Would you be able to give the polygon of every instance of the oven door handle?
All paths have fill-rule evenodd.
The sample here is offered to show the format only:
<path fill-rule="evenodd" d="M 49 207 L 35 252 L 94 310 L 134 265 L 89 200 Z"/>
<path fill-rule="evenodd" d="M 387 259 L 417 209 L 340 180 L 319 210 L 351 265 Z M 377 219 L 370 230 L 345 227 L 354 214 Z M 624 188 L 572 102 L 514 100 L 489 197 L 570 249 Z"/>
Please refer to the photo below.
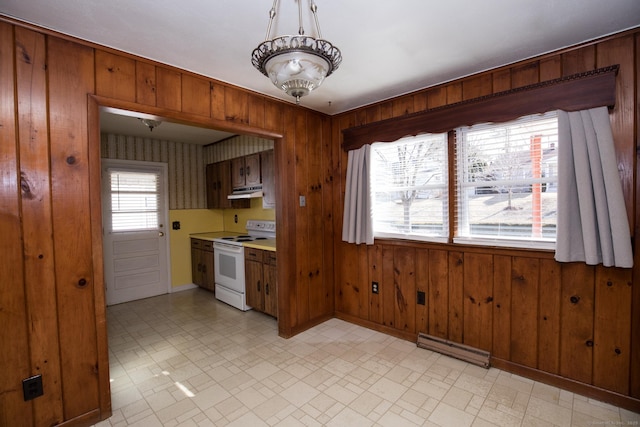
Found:
<path fill-rule="evenodd" d="M 213 246 L 215 251 L 215 249 L 216 249 L 229 253 L 243 253 L 244 248 L 241 246 L 225 244 L 225 243 L 214 242 Z"/>

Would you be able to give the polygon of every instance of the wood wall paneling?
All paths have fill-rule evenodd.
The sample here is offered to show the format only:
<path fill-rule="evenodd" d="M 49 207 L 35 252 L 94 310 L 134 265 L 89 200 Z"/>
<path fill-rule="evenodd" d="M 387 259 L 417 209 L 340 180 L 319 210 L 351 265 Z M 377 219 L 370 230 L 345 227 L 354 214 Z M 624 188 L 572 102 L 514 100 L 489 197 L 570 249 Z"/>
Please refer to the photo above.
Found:
<path fill-rule="evenodd" d="M 21 186 L 22 230 L 24 238 L 24 255 L 25 285 L 29 318 L 29 351 L 32 375 L 42 375 L 43 388 L 48 392 L 33 401 L 34 425 L 54 425 L 64 420 L 61 387 L 60 349 L 58 345 L 58 315 L 56 303 L 56 285 L 54 271 L 54 257 L 51 201 L 46 96 L 47 90 L 45 37 L 41 34 L 22 28 L 16 28 L 16 61 L 18 105 L 19 147 Z"/>
<path fill-rule="evenodd" d="M 511 299 L 512 277 L 512 257 L 504 255 L 494 255 L 493 264 L 493 312 L 492 327 L 493 333 L 491 354 L 495 357 L 506 360 L 511 360 L 511 322 L 512 310 Z"/>
<path fill-rule="evenodd" d="M 136 61 L 136 102 L 143 105 L 156 106 L 156 68 L 154 65 L 140 61 Z"/>
<path fill-rule="evenodd" d="M 538 321 L 539 260 L 535 258 L 521 257 L 512 257 L 511 305 L 511 345 L 510 354 L 512 362 L 535 368 L 537 367 Z"/>
<path fill-rule="evenodd" d="M 464 253 L 457 251 L 450 251 L 448 254 L 449 279 L 448 288 L 449 306 L 448 315 L 448 339 L 460 343 L 464 343 L 464 325 L 463 321 L 464 299 L 464 291 L 463 287 L 464 281 Z"/>
<path fill-rule="evenodd" d="M 430 249 L 426 261 L 429 264 L 428 271 L 429 276 L 428 281 L 427 307 L 428 305 L 428 334 L 445 339 L 449 337 L 448 331 L 449 311 L 449 259 L 447 251 Z"/>
<path fill-rule="evenodd" d="M 181 111 L 182 91 L 181 93 L 182 86 L 181 81 L 182 77 L 181 73 L 172 69 L 161 67 L 156 67 L 156 106 L 164 109 L 176 111 Z"/>
<path fill-rule="evenodd" d="M 427 304 L 428 303 L 429 287 L 429 249 L 416 249 L 415 253 L 416 257 L 415 262 L 415 280 L 416 302 L 416 312 L 415 316 L 416 320 L 416 333 L 428 333 L 429 323 L 429 308 Z M 418 295 L 420 292 L 425 301 L 422 304 L 418 299 Z"/>
<path fill-rule="evenodd" d="M 560 320 L 561 298 L 561 268 L 559 264 L 552 260 L 548 259 L 541 259 L 539 273 L 540 280 L 538 301 L 538 368 L 543 371 L 553 374 L 559 374 L 560 350 Z"/>
<path fill-rule="evenodd" d="M 49 87 L 51 173 L 54 178 L 51 189 L 54 249 L 56 254 L 68 254 L 55 257 L 55 275 L 57 286 L 59 337 L 62 371 L 62 397 L 65 420 L 79 417 L 92 411 L 99 407 L 96 322 L 94 304 L 94 288 L 100 284 L 94 283 L 92 264 L 91 224 L 89 196 L 89 180 L 87 136 L 87 93 L 92 93 L 94 86 L 94 55 L 92 49 L 78 44 L 50 37 L 48 41 L 49 56 L 48 61 Z"/>
<path fill-rule="evenodd" d="M 632 291 L 631 284 L 631 270 L 599 267 L 596 269 L 595 292 L 593 371 L 593 385 L 615 391 L 622 394 L 629 394 L 630 357 L 631 311 Z"/>
<path fill-rule="evenodd" d="M 182 112 L 191 113 L 207 117 L 211 116 L 210 115 L 211 102 L 210 97 L 210 82 L 206 79 L 184 74 L 183 73 L 181 80 L 182 85 L 181 94 L 182 98 L 181 100 Z"/>
<path fill-rule="evenodd" d="M 632 342 L 631 354 L 630 391 L 630 395 L 640 399 L 640 344 L 640 305 L 640 275 L 636 272 L 637 268 L 640 264 L 640 251 L 638 247 L 638 238 L 634 238 L 634 265 L 637 267 L 632 270 L 632 308 L 631 331 L 631 344 Z M 636 124 L 636 133 L 634 142 L 636 149 L 636 165 L 635 192 L 634 208 L 640 197 L 640 185 L 638 185 L 638 176 L 640 173 L 640 133 L 638 130 L 638 123 L 640 123 L 640 108 L 637 107 L 640 102 L 640 91 L 636 86 L 635 95 L 636 115 L 634 120 Z M 636 33 L 635 38 L 635 53 L 636 85 L 640 80 L 640 33 Z M 640 220 L 637 219 L 640 213 L 636 208 L 634 220 L 635 220 L 633 230 L 635 231 L 634 236 L 639 236 Z"/>
<path fill-rule="evenodd" d="M 394 320 L 395 328 L 404 332 L 414 333 L 416 330 L 415 326 L 416 316 L 416 275 L 415 271 L 416 265 L 416 253 L 414 248 L 398 247 L 393 251 L 394 261 L 393 265 L 394 277 Z"/>
<path fill-rule="evenodd" d="M 18 117 L 15 108 L 15 56 L 14 31 L 11 25 L 0 22 L 0 77 L 0 128 L 0 181 L 3 185 L 0 189 L 0 232 L 3 237 L 0 243 L 3 258 L 0 264 L 0 276 L 2 280 L 0 287 L 0 321 L 2 325 L 0 329 L 0 345 L 5 351 L 0 351 L 0 425 L 34 426 L 33 401 L 24 403 L 20 381 L 33 375 L 29 357 L 24 357 L 29 354 L 27 300 L 24 275 L 23 240 L 21 234 L 20 207 L 20 187 L 16 122 Z"/>
<path fill-rule="evenodd" d="M 97 95 L 128 101 L 136 101 L 136 62 L 132 59 L 100 50 L 95 50 L 95 89 Z M 89 92 L 93 93 L 93 89 Z"/>
<path fill-rule="evenodd" d="M 488 351 L 492 349 L 492 319 L 493 297 L 493 258 L 492 254 L 466 253 L 464 257 L 463 279 L 461 283 L 463 288 L 463 343 L 473 347 Z"/>

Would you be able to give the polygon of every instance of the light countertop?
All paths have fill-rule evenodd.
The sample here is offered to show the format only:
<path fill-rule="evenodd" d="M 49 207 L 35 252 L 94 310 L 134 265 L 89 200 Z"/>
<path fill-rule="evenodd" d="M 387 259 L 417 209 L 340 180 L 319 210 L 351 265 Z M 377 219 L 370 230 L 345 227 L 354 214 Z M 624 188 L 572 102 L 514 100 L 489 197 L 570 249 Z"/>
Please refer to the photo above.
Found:
<path fill-rule="evenodd" d="M 189 234 L 190 238 L 195 238 L 203 240 L 213 241 L 214 239 L 229 236 L 236 236 L 243 235 L 243 233 L 231 232 L 226 232 L 222 231 L 220 232 L 211 232 L 195 233 Z M 264 240 L 257 240 L 250 242 L 244 242 L 242 246 L 258 249 L 272 251 L 276 251 L 276 239 L 266 239 Z"/>

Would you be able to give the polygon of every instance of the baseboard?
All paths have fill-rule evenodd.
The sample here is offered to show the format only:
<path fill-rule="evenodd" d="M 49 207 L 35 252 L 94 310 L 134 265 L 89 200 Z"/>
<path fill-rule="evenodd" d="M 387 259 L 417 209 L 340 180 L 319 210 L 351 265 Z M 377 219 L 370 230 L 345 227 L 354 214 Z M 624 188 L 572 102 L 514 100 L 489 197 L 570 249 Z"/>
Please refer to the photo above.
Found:
<path fill-rule="evenodd" d="M 496 368 L 556 387 L 597 400 L 627 409 L 634 412 L 640 413 L 640 400 L 632 397 L 615 392 L 542 371 L 498 358 L 491 357 L 491 365 Z"/>

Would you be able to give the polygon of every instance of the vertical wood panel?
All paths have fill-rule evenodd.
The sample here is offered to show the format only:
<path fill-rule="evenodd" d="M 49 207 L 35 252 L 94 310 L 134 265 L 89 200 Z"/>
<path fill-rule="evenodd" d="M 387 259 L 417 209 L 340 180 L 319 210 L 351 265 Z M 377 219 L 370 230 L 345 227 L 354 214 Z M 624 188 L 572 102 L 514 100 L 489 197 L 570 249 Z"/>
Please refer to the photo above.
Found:
<path fill-rule="evenodd" d="M 516 88 L 538 83 L 539 79 L 539 65 L 537 61 L 535 61 L 519 66 L 513 67 L 511 71 L 511 78 L 512 88 Z"/>
<path fill-rule="evenodd" d="M 396 248 L 394 251 L 394 292 L 395 328 L 407 332 L 415 332 L 415 292 L 416 287 L 415 278 L 415 265 L 416 253 L 414 248 Z"/>
<path fill-rule="evenodd" d="M 183 74 L 181 82 L 182 84 L 181 97 L 182 95 L 181 103 L 182 111 L 185 112 L 208 117 L 210 116 L 210 109 L 211 105 L 210 94 L 210 84 L 208 80 L 185 74 Z"/>
<path fill-rule="evenodd" d="M 534 258 L 513 257 L 512 261 L 511 304 L 511 360 L 517 363 L 534 368 L 537 367 L 538 321 L 538 298 L 539 276 L 539 260 Z"/>
<path fill-rule="evenodd" d="M 580 263 L 562 264 L 561 274 L 562 280 L 561 309 L 560 356 L 560 374 L 565 377 L 590 384 L 592 380 L 593 347 L 594 295 L 594 268 Z"/>
<path fill-rule="evenodd" d="M 134 60 L 99 50 L 95 50 L 95 64 L 96 94 L 107 97 L 132 102 L 136 100 L 136 66 Z"/>
<path fill-rule="evenodd" d="M 593 385 L 625 394 L 629 394 L 630 352 L 631 316 L 631 300 L 632 296 L 631 279 L 631 270 L 625 269 L 605 268 L 600 266 L 596 268 L 595 295 L 594 350 Z"/>
<path fill-rule="evenodd" d="M 560 56 L 554 56 L 549 58 L 546 58 L 540 61 L 540 70 L 539 68 L 540 81 L 542 82 L 555 79 L 562 77 L 562 61 Z"/>
<path fill-rule="evenodd" d="M 377 244 L 367 246 L 368 253 L 369 277 L 371 281 L 377 282 L 379 287 L 382 282 L 383 284 L 382 269 L 382 253 L 381 246 Z M 369 320 L 378 324 L 383 324 L 384 304 L 384 300 L 379 292 L 376 294 L 371 293 L 370 299 Z"/>
<path fill-rule="evenodd" d="M 19 170 L 17 150 L 16 118 L 14 87 L 15 80 L 14 67 L 14 37 L 12 26 L 0 21 L 0 101 L 0 188 L 0 250 L 2 254 L 0 265 L 0 304 L 3 308 L 0 312 L 0 346 L 3 350 L 0 354 L 0 425 L 34 426 L 32 402 L 24 402 L 22 394 L 21 381 L 32 374 L 28 356 L 29 352 L 28 343 L 27 308 L 23 274 L 23 240 L 21 234 L 19 188 Z"/>
<path fill-rule="evenodd" d="M 22 183 L 22 223 L 24 239 L 24 260 L 27 306 L 34 307 L 29 312 L 29 341 L 32 375 L 42 374 L 43 388 L 48 392 L 33 402 L 35 425 L 53 425 L 63 421 L 59 349 L 57 335 L 56 279 L 51 273 L 54 269 L 54 251 L 52 237 L 51 201 L 49 171 L 46 91 L 45 40 L 43 35 L 18 27 L 16 31 L 16 57 L 20 167 Z"/>
<path fill-rule="evenodd" d="M 181 111 L 181 102 L 182 98 L 181 91 L 181 74 L 176 71 L 162 67 L 156 67 L 156 101 L 157 107 L 177 111 Z"/>
<path fill-rule="evenodd" d="M 414 102 L 412 96 L 407 96 L 397 99 L 392 102 L 392 113 L 393 117 L 397 117 L 413 113 L 414 111 Z"/>
<path fill-rule="evenodd" d="M 492 356 L 506 360 L 510 360 L 511 352 L 511 279 L 512 265 L 510 256 L 496 255 L 494 258 L 494 267 L 493 278 L 494 282 L 493 297 L 493 331 Z"/>
<path fill-rule="evenodd" d="M 97 368 L 97 352 L 96 321 L 94 305 L 94 290 L 92 249 L 90 216 L 87 129 L 87 93 L 91 93 L 94 87 L 93 72 L 93 53 L 92 49 L 54 38 L 49 38 L 49 69 L 51 148 L 51 172 L 55 179 L 52 183 L 52 199 L 55 257 L 59 327 L 59 337 L 62 367 L 64 412 L 65 420 L 80 416 L 99 407 Z"/>
<path fill-rule="evenodd" d="M 226 87 L 224 96 L 225 98 L 225 120 L 237 123 L 249 124 L 249 112 L 248 93 L 242 90 L 231 87 Z M 300 132 L 305 132 L 302 128 Z"/>
<path fill-rule="evenodd" d="M 449 287 L 448 291 L 449 297 L 448 339 L 457 342 L 462 343 L 464 338 L 463 331 L 463 302 L 464 296 L 463 292 L 464 274 L 464 256 L 462 252 L 457 252 L 451 251 L 448 255 L 449 259 L 448 263 L 449 271 Z"/>
<path fill-rule="evenodd" d="M 633 50 L 634 44 L 634 37 L 630 35 L 625 37 L 619 37 L 599 44 L 597 48 L 597 67 L 619 64 L 620 68 L 616 78 L 616 103 L 609 115 L 613 134 L 618 168 L 623 189 L 628 218 L 632 225 L 631 229 L 633 233 L 634 208 L 633 204 L 634 187 L 634 169 L 635 147 L 628 142 L 633 140 L 635 132 L 633 124 L 635 119 L 636 109 L 635 89 L 634 60 L 630 54 Z"/>
<path fill-rule="evenodd" d="M 540 264 L 539 308 L 538 333 L 538 368 L 556 375 L 559 371 L 560 343 L 560 315 L 561 293 L 561 282 L 560 265 L 553 260 L 541 259 Z"/>
<path fill-rule="evenodd" d="M 471 99 L 491 94 L 492 92 L 492 75 L 487 73 L 488 74 L 482 74 L 475 77 L 469 78 L 462 81 L 462 94 L 463 100 Z"/>
<path fill-rule="evenodd" d="M 511 69 L 500 70 L 492 73 L 492 79 L 493 93 L 497 93 L 505 91 L 511 89 Z"/>
<path fill-rule="evenodd" d="M 210 84 L 211 113 L 211 117 L 218 120 L 225 120 L 225 86 L 215 83 Z"/>
<path fill-rule="evenodd" d="M 344 243 L 340 243 L 339 248 L 339 254 L 343 260 L 351 260 L 347 262 L 340 263 L 340 280 L 337 284 L 336 295 L 336 309 L 346 314 L 357 316 L 359 310 L 358 306 L 359 298 L 358 294 L 359 290 L 358 286 L 359 280 L 359 269 L 354 266 L 359 265 L 358 255 L 359 253 L 357 246 L 353 244 Z"/>
<path fill-rule="evenodd" d="M 427 92 L 427 107 L 430 109 L 436 108 L 447 104 L 447 92 L 446 88 L 442 87 L 438 87 L 433 89 L 432 89 Z"/>
<path fill-rule="evenodd" d="M 490 351 L 492 347 L 493 269 L 493 257 L 489 254 L 466 253 L 464 257 L 463 288 L 463 306 L 464 344 L 485 350 Z"/>
<path fill-rule="evenodd" d="M 395 327 L 395 287 L 394 283 L 395 279 L 394 274 L 394 247 L 384 245 L 382 251 L 383 280 L 380 286 L 380 292 L 384 301 L 383 310 L 383 320 L 382 325 L 391 327 Z"/>
<path fill-rule="evenodd" d="M 136 102 L 142 104 L 152 106 L 156 106 L 156 68 L 154 65 L 144 62 L 136 61 Z"/>
<path fill-rule="evenodd" d="M 449 291 L 449 281 L 448 274 L 449 270 L 448 263 L 448 255 L 447 251 L 441 250 L 430 250 L 428 260 L 429 264 L 428 303 L 429 334 L 435 336 L 445 339 L 448 339 Z"/>
<path fill-rule="evenodd" d="M 255 95 L 249 95 L 249 124 L 257 128 L 265 128 L 265 100 L 263 97 Z"/>
<path fill-rule="evenodd" d="M 298 312 L 296 322 L 301 325 L 310 319 L 309 306 L 309 288 L 312 282 L 312 262 L 308 255 L 311 250 L 317 250 L 317 246 L 312 248 L 310 241 L 310 207 L 302 207 L 297 203 L 296 223 L 295 236 L 305 236 L 297 243 L 296 260 L 298 275 L 296 286 Z M 310 159 L 308 153 L 310 141 L 306 133 L 307 127 L 307 116 L 303 111 L 295 110 L 295 120 L 290 124 L 295 130 L 295 180 L 294 184 L 295 192 L 298 196 L 304 196 L 308 198 L 309 177 L 308 173 Z M 246 103 L 246 93 L 232 88 L 227 87 L 225 91 L 225 108 L 228 115 L 226 119 L 244 123 L 248 122 L 248 109 Z M 359 277 L 356 287 L 360 285 L 362 277 Z"/>
<path fill-rule="evenodd" d="M 634 268 L 632 272 L 632 305 L 631 354 L 630 391 L 630 395 L 636 398 L 640 398 L 640 284 L 640 278 L 636 270 L 640 264 L 640 239 L 638 239 L 640 226 L 640 210 L 636 209 L 634 229 L 636 238 L 634 240 Z M 640 185 L 638 185 L 638 177 L 640 174 L 640 132 L 636 132 L 636 137 L 634 142 L 636 150 L 636 171 L 635 196 L 636 204 L 640 197 Z M 636 82 L 640 82 L 640 34 L 636 34 L 635 43 L 635 56 Z M 640 91 L 636 90 L 636 100 L 635 98 L 636 112 L 635 123 L 637 128 L 640 121 L 640 108 L 637 107 L 640 102 Z"/>
<path fill-rule="evenodd" d="M 420 292 L 424 294 L 424 305 L 419 304 L 416 299 L 416 313 L 415 317 L 416 321 L 416 332 L 428 333 L 429 321 L 429 309 L 428 305 L 429 285 L 429 249 L 416 249 L 415 254 L 415 286 L 416 290 L 415 294 L 417 300 L 417 293 Z"/>
<path fill-rule="evenodd" d="M 585 47 L 567 52 L 561 55 L 562 59 L 562 72 L 563 76 L 569 76 L 573 74 L 589 71 L 595 69 L 596 53 L 595 46 L 591 45 Z"/>
<path fill-rule="evenodd" d="M 309 210 L 315 212 L 321 212 L 323 203 L 322 187 L 323 177 L 322 158 L 323 160 L 322 121 L 317 115 L 307 114 L 305 131 L 307 135 L 306 153 L 307 161 L 306 171 L 308 175 L 307 180 L 307 205 Z M 310 278 L 309 287 L 309 319 L 315 319 L 321 317 L 330 309 L 328 305 L 324 273 L 322 266 L 324 262 L 323 252 L 318 249 L 324 247 L 324 233 L 310 232 L 308 242 L 308 252 L 306 256 L 309 261 L 309 274 Z M 324 230 L 324 219 L 322 215 L 309 215 L 307 227 L 308 230 Z M 366 280 L 368 266 L 366 253 L 359 257 L 365 270 L 362 274 Z M 363 301 L 364 310 L 368 313 L 368 298 Z"/>

